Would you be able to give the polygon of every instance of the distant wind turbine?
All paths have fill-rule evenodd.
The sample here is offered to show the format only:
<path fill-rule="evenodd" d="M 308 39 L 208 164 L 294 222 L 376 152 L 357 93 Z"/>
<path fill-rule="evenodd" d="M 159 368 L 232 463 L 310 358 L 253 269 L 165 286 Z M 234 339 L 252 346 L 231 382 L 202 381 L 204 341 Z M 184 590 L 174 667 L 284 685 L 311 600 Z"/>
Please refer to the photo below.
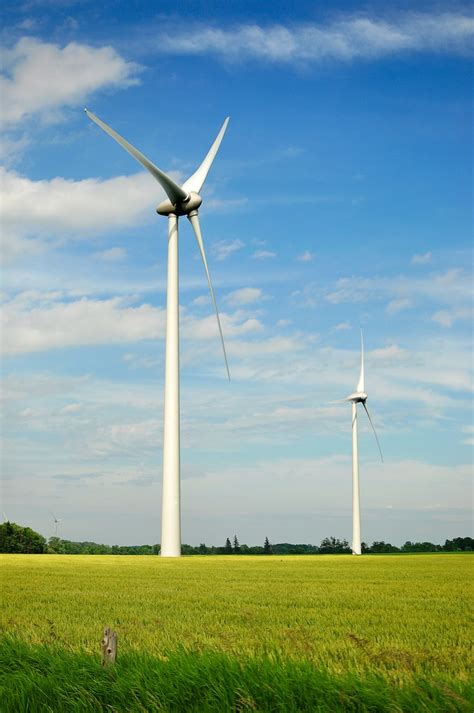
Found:
<path fill-rule="evenodd" d="M 163 468 L 161 557 L 179 557 L 181 552 L 180 495 L 180 440 L 179 371 L 179 302 L 178 243 L 178 217 L 187 216 L 195 234 L 204 266 L 217 320 L 227 373 L 230 381 L 230 376 L 220 319 L 204 248 L 198 216 L 198 210 L 202 203 L 200 192 L 219 148 L 230 118 L 226 118 L 215 140 L 198 169 L 180 186 L 139 151 L 97 117 L 86 109 L 86 115 L 123 147 L 127 152 L 147 169 L 163 188 L 168 198 L 157 206 L 157 213 L 168 217 L 168 252 L 166 340 L 164 418 Z"/>
<path fill-rule="evenodd" d="M 361 366 L 359 380 L 355 391 L 343 400 L 352 402 L 352 484 L 353 490 L 352 495 L 353 517 L 352 546 L 352 554 L 361 555 L 360 501 L 358 450 L 357 408 L 358 403 L 363 405 L 375 436 L 381 459 L 383 463 L 383 457 L 379 441 L 366 404 L 368 396 L 365 390 L 364 359 L 364 345 L 362 331 L 361 329 Z"/>
<path fill-rule="evenodd" d="M 53 536 L 57 537 L 58 533 L 58 529 L 59 525 L 62 520 L 62 518 L 57 518 L 54 513 L 51 513 L 53 520 L 55 524 L 55 535 Z"/>

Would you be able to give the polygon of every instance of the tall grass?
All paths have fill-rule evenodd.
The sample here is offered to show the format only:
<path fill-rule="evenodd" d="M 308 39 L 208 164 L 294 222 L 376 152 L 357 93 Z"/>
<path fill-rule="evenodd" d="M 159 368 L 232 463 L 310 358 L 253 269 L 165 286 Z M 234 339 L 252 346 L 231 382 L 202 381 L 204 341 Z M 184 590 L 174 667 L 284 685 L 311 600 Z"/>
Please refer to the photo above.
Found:
<path fill-rule="evenodd" d="M 220 686 L 210 671 L 222 671 L 224 687 L 239 679 L 250 700 L 256 700 L 258 683 L 276 690 L 289 707 L 304 676 L 312 678 L 308 688 L 349 691 L 355 685 L 366 707 L 350 707 L 350 692 L 342 710 L 461 710 L 470 677 L 470 637 L 466 619 L 470 604 L 468 574 L 472 560 L 465 555 L 433 555 L 354 557 L 349 556 L 261 557 L 197 557 L 169 560 L 156 557 L 8 555 L 0 557 L 2 596 L 1 632 L 13 641 L 19 686 L 8 694 L 16 695 L 27 686 L 27 669 L 39 677 L 35 689 L 45 696 L 48 689 L 69 690 L 75 683 L 65 674 L 72 669 L 81 690 L 99 687 L 112 676 L 112 687 L 120 698 L 122 686 L 157 697 L 167 677 L 188 682 L 193 700 L 199 700 L 198 689 Z M 104 625 L 113 627 L 119 634 L 118 678 L 99 669 L 95 662 Z M 413 696 L 418 689 L 420 708 L 403 708 L 403 696 Z M 369 707 L 372 690 L 392 708 Z M 254 710 L 328 710 L 332 708 L 258 708 Z M 149 710 L 146 704 L 137 702 L 135 710 Z M 52 666 L 47 682 L 43 681 L 46 666 Z M 276 680 L 293 681 L 286 693 L 284 683 Z M 149 675 L 154 682 L 151 688 L 144 684 Z M 244 706 L 234 697 L 229 705 Z M 41 653 L 52 648 L 54 656 Z M 96 681 L 90 688 L 87 676 Z M 82 670 L 87 682 L 80 683 Z"/>
<path fill-rule="evenodd" d="M 361 678 L 353 673 L 335 675 L 313 667 L 309 662 L 251 657 L 240 659 L 217 653 L 193 654 L 180 650 L 159 659 L 145 654 L 127 654 L 113 667 L 104 670 L 96 657 L 82 653 L 62 652 L 55 648 L 33 647 L 11 639 L 4 639 L 0 644 L 1 713 L 21 713 L 28 711 L 128 711 L 165 711 L 202 712 L 253 711 L 290 713 L 298 711 L 318 712 L 357 711 L 397 712 L 404 711 L 425 711 L 430 713 L 471 712 L 474 696 L 472 688 L 465 684 L 439 684 L 416 678 L 408 684 L 393 685 L 374 673 Z"/>

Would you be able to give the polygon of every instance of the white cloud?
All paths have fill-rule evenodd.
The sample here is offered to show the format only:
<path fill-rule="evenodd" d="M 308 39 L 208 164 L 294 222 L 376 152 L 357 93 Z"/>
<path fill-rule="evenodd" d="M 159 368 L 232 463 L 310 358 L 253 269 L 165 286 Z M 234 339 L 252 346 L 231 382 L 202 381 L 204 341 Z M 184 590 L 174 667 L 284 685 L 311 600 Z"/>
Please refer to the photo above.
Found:
<path fill-rule="evenodd" d="M 20 354 L 69 347 L 104 344 L 124 344 L 163 337 L 165 332 L 165 310 L 146 304 L 131 307 L 129 299 L 118 297 L 102 300 L 85 298 L 67 301 L 61 293 L 46 293 L 38 297 L 36 291 L 28 291 L 20 294 L 4 305 L 2 312 L 2 348 L 5 355 Z M 219 339 L 217 322 L 214 312 L 200 319 L 184 308 L 181 311 L 181 331 L 184 338 L 193 341 Z M 258 319 L 250 318 L 243 312 L 237 311 L 232 314 L 220 313 L 225 339 L 261 332 L 264 327 Z M 146 366 L 146 358 L 140 365 Z"/>
<path fill-rule="evenodd" d="M 292 322 L 292 320 L 288 319 L 279 319 L 276 324 L 278 327 L 282 327 L 289 326 Z"/>
<path fill-rule="evenodd" d="M 29 240 L 20 235 L 11 233 L 3 235 L 0 247 L 0 259 L 2 264 L 6 265 L 20 260 L 27 256 L 32 257 L 40 254 L 48 249 L 48 244 L 40 240 Z"/>
<path fill-rule="evenodd" d="M 264 297 L 263 291 L 258 288 L 246 287 L 233 291 L 225 296 L 225 301 L 233 305 L 246 305 L 261 301 Z"/>
<path fill-rule="evenodd" d="M 213 255 L 217 261 L 223 261 L 235 252 L 242 249 L 245 245 L 241 240 L 237 239 L 233 240 L 222 240 L 215 243 L 211 246 L 211 251 Z"/>
<path fill-rule="evenodd" d="M 193 300 L 193 304 L 199 307 L 206 306 L 211 303 L 211 296 L 209 295 L 201 295 L 199 296 Z"/>
<path fill-rule="evenodd" d="M 143 449 L 156 450 L 157 446 L 162 434 L 162 422 L 157 419 L 148 419 L 144 421 L 113 424 L 100 428 L 97 434 L 88 442 L 88 447 L 95 455 L 117 454 L 130 452 L 136 452 Z M 131 479 L 129 475 L 125 480 Z M 133 476 L 136 478 L 136 472 Z"/>
<path fill-rule="evenodd" d="M 195 316 L 183 314 L 181 319 L 182 333 L 185 338 L 196 341 L 205 340 L 214 340 L 219 339 L 219 335 L 217 322 L 215 314 L 211 314 L 201 319 L 196 319 Z M 225 340 L 230 338 L 262 331 L 263 327 L 260 321 L 254 318 L 247 318 L 239 312 L 232 315 L 220 312 L 220 319 Z M 231 347 L 228 344 L 228 351 Z"/>
<path fill-rule="evenodd" d="M 431 263 L 432 259 L 432 253 L 429 251 L 423 254 L 414 254 L 411 259 L 411 264 L 416 265 L 423 265 Z"/>
<path fill-rule="evenodd" d="M 410 356 L 408 350 L 402 348 L 395 344 L 390 344 L 388 346 L 372 350 L 368 353 L 368 357 L 373 360 L 380 362 L 384 362 L 386 365 L 408 360 Z"/>
<path fill-rule="evenodd" d="M 84 299 L 71 302 L 60 302 L 44 308 L 36 307 L 29 310 L 23 308 L 14 301 L 6 305 L 3 310 L 2 347 L 4 354 L 17 354 L 42 351 L 51 349 L 84 345 L 133 342 L 139 340 L 156 338 L 164 333 L 165 318 L 164 311 L 146 304 L 135 307 L 129 307 L 119 298 L 104 300 Z"/>
<path fill-rule="evenodd" d="M 411 300 L 407 298 L 400 298 L 402 299 L 393 300 L 388 304 L 386 310 L 388 314 L 395 314 L 399 312 L 411 308 L 412 304 Z"/>
<path fill-rule="evenodd" d="M 336 325 L 335 324 L 334 331 L 346 331 L 352 329 L 351 323 L 347 322 L 341 322 Z"/>
<path fill-rule="evenodd" d="M 62 48 L 57 45 L 26 37 L 20 40 L 12 49 L 4 51 L 4 62 L 5 72 L 0 79 L 0 92 L 2 96 L 2 117 L 4 125 L 16 123 L 27 117 L 40 114 L 49 118 L 53 117 L 58 109 L 77 105 L 93 92 L 104 87 L 125 87 L 136 83 L 137 64 L 125 61 L 112 47 L 102 47 L 98 48 L 73 42 Z"/>
<path fill-rule="evenodd" d="M 474 447 L 474 425 L 469 425 L 462 428 L 462 433 L 466 434 L 466 438 L 462 441 L 464 445 L 473 445 Z"/>
<path fill-rule="evenodd" d="M 296 259 L 301 262 L 309 262 L 313 261 L 314 257 L 315 257 L 313 252 L 312 254 L 308 249 L 301 254 L 298 255 Z"/>
<path fill-rule="evenodd" d="M 472 283 L 471 275 L 464 269 L 450 269 L 443 273 L 432 273 L 423 277 L 411 278 L 400 276 L 389 278 L 344 277 L 336 281 L 335 287 L 326 292 L 325 299 L 333 304 L 339 304 L 347 302 L 365 302 L 393 297 L 395 301 L 395 305 L 400 304 L 400 300 L 409 300 L 415 302 L 419 300 L 424 300 L 456 305 L 471 301 Z M 313 285 L 308 285 L 304 292 L 307 299 L 313 298 L 317 288 Z"/>
<path fill-rule="evenodd" d="M 97 252 L 97 257 L 107 262 L 118 262 L 122 261 L 126 258 L 127 254 L 126 248 L 120 247 L 113 247 L 109 249 L 98 253 Z"/>
<path fill-rule="evenodd" d="M 156 217 L 154 208 L 163 195 L 162 191 L 151 177 L 144 172 L 129 176 L 120 176 L 105 180 L 94 178 L 75 181 L 59 177 L 48 180 L 35 181 L 0 167 L 0 179 L 3 195 L 1 210 L 4 237 L 2 255 L 5 261 L 17 259 L 31 250 L 38 252 L 47 248 L 51 243 L 94 234 L 144 223 Z"/>
<path fill-rule="evenodd" d="M 259 60 L 282 63 L 316 63 L 328 60 L 373 60 L 388 56 L 413 52 L 430 52 L 452 54 L 471 54 L 474 23 L 470 16 L 461 12 L 441 13 L 406 13 L 393 16 L 390 20 L 376 17 L 347 15 L 326 24 L 310 23 L 286 26 L 280 25 L 262 26 L 255 23 L 223 28 L 216 26 L 197 25 L 180 32 L 160 33 L 156 43 L 157 52 L 190 55 L 214 54 L 228 61 L 249 60 Z"/>
<path fill-rule="evenodd" d="M 252 254 L 252 258 L 261 260 L 274 258 L 276 257 L 276 253 L 271 251 L 263 250 L 257 250 Z"/>
<path fill-rule="evenodd" d="M 82 406 L 82 404 L 78 403 L 70 403 L 72 404 L 68 404 L 61 409 L 61 414 L 77 413 L 81 410 Z"/>
<path fill-rule="evenodd" d="M 23 153 L 30 144 L 30 139 L 26 136 L 14 139 L 3 135 L 0 145 L 0 160 L 6 165 L 12 165 Z"/>
<path fill-rule="evenodd" d="M 441 310 L 435 313 L 432 317 L 432 321 L 433 321 L 446 328 L 450 328 L 456 321 L 465 320 L 470 320 L 472 317 L 472 308 L 456 308 L 458 309 L 445 310 Z"/>

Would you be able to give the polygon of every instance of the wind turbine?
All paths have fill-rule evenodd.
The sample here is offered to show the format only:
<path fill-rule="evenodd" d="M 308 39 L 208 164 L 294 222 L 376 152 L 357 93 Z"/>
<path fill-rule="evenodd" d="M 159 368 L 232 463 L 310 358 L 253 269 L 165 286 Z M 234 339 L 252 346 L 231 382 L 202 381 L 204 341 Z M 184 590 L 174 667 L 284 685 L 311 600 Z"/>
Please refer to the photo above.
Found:
<path fill-rule="evenodd" d="M 116 141 L 134 158 L 145 167 L 163 188 L 168 198 L 160 203 L 156 210 L 158 214 L 168 217 L 167 311 L 166 332 L 164 418 L 161 553 L 161 557 L 179 557 L 181 552 L 180 495 L 180 417 L 179 394 L 179 304 L 178 241 L 178 218 L 186 215 L 193 229 L 198 244 L 215 310 L 226 367 L 229 380 L 230 376 L 221 325 L 202 238 L 198 215 L 198 210 L 203 201 L 199 194 L 219 148 L 230 118 L 226 118 L 217 136 L 203 161 L 196 171 L 180 186 L 169 176 L 161 170 L 138 150 L 86 108 L 86 115 Z"/>
<path fill-rule="evenodd" d="M 383 463 L 383 457 L 378 438 L 369 412 L 366 403 L 368 396 L 365 390 L 364 357 L 364 346 L 362 330 L 361 331 L 361 364 L 359 380 L 355 391 L 343 400 L 348 401 L 352 403 L 352 499 L 353 517 L 352 544 L 351 548 L 354 555 L 361 555 L 360 509 L 359 469 L 358 456 L 358 451 L 357 404 L 361 404 L 365 410 L 375 436 L 381 459 Z"/>
<path fill-rule="evenodd" d="M 55 524 L 55 535 L 53 536 L 57 537 L 58 532 L 58 528 L 59 524 L 62 520 L 62 518 L 57 518 L 54 513 L 51 513 L 53 520 Z"/>

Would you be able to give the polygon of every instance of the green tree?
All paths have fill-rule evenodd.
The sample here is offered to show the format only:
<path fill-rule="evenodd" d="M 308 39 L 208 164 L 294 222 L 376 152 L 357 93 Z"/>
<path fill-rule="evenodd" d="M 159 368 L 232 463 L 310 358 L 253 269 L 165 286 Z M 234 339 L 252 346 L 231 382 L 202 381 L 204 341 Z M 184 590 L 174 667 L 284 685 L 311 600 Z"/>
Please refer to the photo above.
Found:
<path fill-rule="evenodd" d="M 227 554 L 231 554 L 233 550 L 232 549 L 232 545 L 230 540 L 227 536 L 225 544 L 224 551 Z"/>
<path fill-rule="evenodd" d="M 322 539 L 319 551 L 323 554 L 351 554 L 351 549 L 347 540 L 342 540 L 332 537 Z"/>
<path fill-rule="evenodd" d="M 0 523 L 0 552 L 5 553 L 36 554 L 44 553 L 46 550 L 46 539 L 41 535 L 28 527 L 23 527 L 11 522 Z"/>
<path fill-rule="evenodd" d="M 368 551 L 374 553 L 382 553 L 399 552 L 400 550 L 399 548 L 383 541 L 374 541 Z"/>
<path fill-rule="evenodd" d="M 241 550 L 240 545 L 238 540 L 237 535 L 234 535 L 233 546 L 233 553 L 236 554 L 240 554 Z"/>
<path fill-rule="evenodd" d="M 451 540 L 446 540 L 444 545 L 441 547 L 446 551 L 470 551 L 474 550 L 474 539 L 470 537 L 458 537 Z"/>
<path fill-rule="evenodd" d="M 266 537 L 264 543 L 264 545 L 263 550 L 266 555 L 272 554 L 272 547 L 269 541 L 268 537 Z"/>

